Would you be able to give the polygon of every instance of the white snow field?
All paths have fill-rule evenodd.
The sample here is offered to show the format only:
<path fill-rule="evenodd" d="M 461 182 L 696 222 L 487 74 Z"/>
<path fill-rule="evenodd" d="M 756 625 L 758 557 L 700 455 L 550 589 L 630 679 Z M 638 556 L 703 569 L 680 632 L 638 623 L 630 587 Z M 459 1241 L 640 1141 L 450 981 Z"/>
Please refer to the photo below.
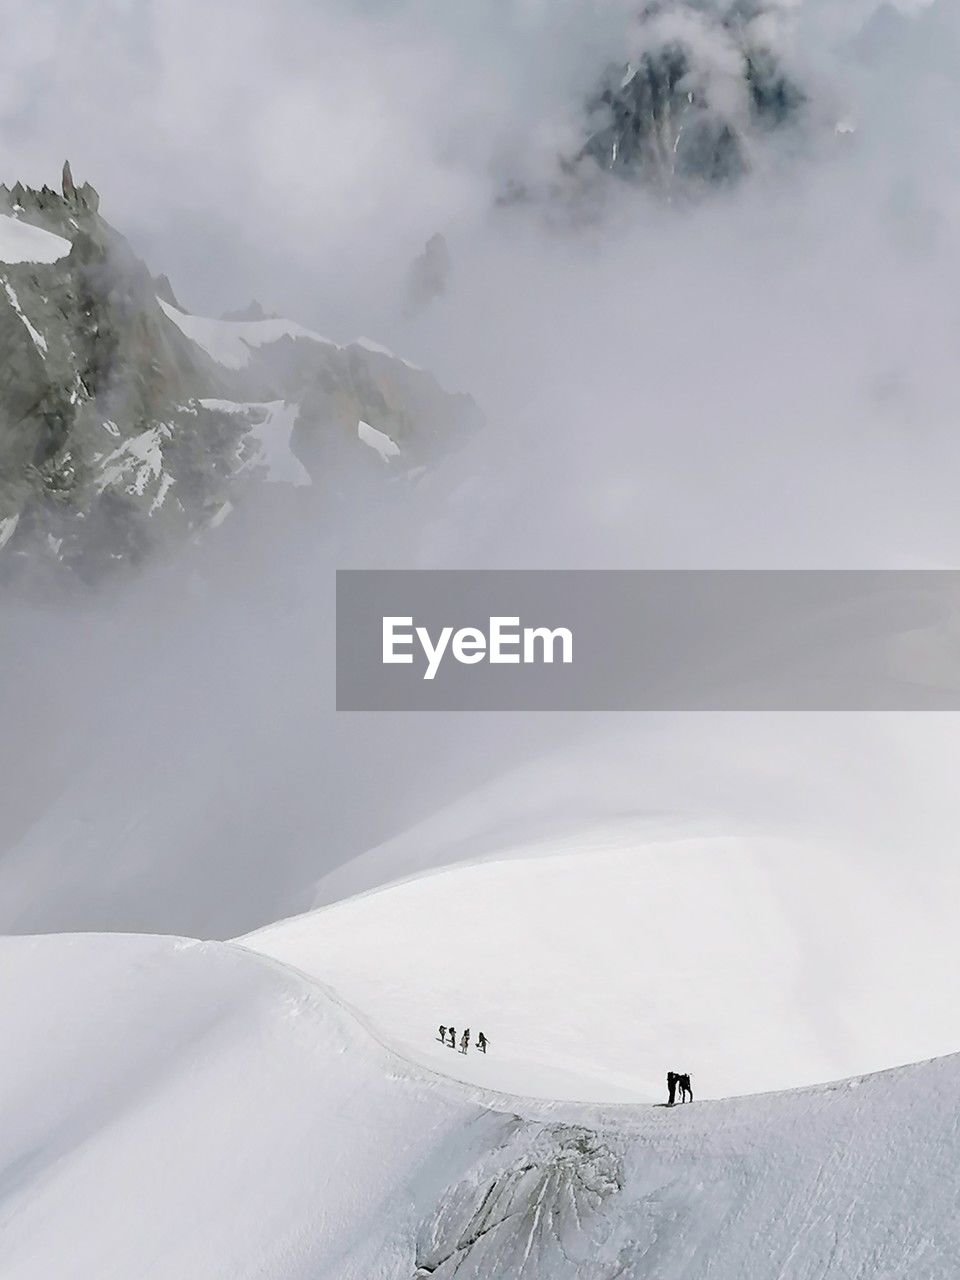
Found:
<path fill-rule="evenodd" d="M 400 455 L 401 450 L 394 440 L 387 434 L 361 420 L 358 424 L 357 430 L 359 440 L 370 448 L 376 451 L 384 462 L 389 463 L 390 459 Z"/>
<path fill-rule="evenodd" d="M 539 1103 L 445 1080 L 394 1055 L 344 1006 L 309 978 L 233 945 L 133 935 L 64 935 L 0 940 L 0 1275 L 5 1280 L 409 1280 L 615 1280 L 947 1280 L 957 1274 L 960 1059 L 954 1057 L 809 1090 L 668 1108 Z"/>
<path fill-rule="evenodd" d="M 503 849 L 499 858 L 421 875 L 259 930 L 242 941 L 327 983 L 368 1018 L 388 1043 L 414 1061 L 473 1083 L 532 1096 L 596 1102 L 661 1099 L 667 1068 L 692 1072 L 697 1096 L 714 1097 L 809 1084 L 950 1052 L 957 1045 L 954 976 L 960 966 L 960 940 L 954 918 L 956 881 L 940 880 L 940 908 L 931 908 L 929 893 L 911 891 L 909 877 L 842 857 L 829 845 L 763 837 L 656 836 L 642 823 L 622 821 L 566 838 Z M 436 1028 L 449 1023 L 489 1037 L 490 1053 L 462 1055 L 440 1044 Z"/>
<path fill-rule="evenodd" d="M 0 263 L 10 264 L 31 263 L 51 264 L 70 254 L 72 246 L 70 241 L 58 235 L 9 215 L 0 214 Z"/>
<path fill-rule="evenodd" d="M 468 1099 L 410 1076 L 316 986 L 229 947 L 139 936 L 63 936 L 0 941 L 0 1018 L 4 1047 L 0 1069 L 0 1275 L 6 1280 L 143 1280 L 148 1277 L 368 1277 L 404 1273 L 390 1264 L 401 1222 L 411 1230 L 440 1193 L 452 1163 L 443 1148 L 451 1133 L 475 1133 L 457 1144 L 462 1153 L 483 1140 L 482 1114 Z"/>
<path fill-rule="evenodd" d="M 245 321 L 230 321 L 192 315 L 182 311 L 158 297 L 157 301 L 163 312 L 181 331 L 186 337 L 198 345 L 217 363 L 227 368 L 238 369 L 245 367 L 249 361 L 251 350 L 278 341 L 283 337 L 302 338 L 330 346 L 338 345 L 295 322 L 279 318 Z"/>

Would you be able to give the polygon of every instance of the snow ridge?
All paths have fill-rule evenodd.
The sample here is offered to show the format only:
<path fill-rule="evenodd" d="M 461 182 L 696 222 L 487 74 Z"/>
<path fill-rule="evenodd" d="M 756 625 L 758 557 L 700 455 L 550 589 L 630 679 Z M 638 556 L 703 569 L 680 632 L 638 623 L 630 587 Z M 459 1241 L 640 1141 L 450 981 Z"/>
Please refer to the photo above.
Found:
<path fill-rule="evenodd" d="M 960 1239 L 954 1203 L 960 1136 L 955 1116 L 960 1064 L 957 1056 L 810 1089 L 677 1107 L 588 1106 L 512 1097 L 438 1077 L 385 1050 L 338 999 L 303 974 L 232 945 L 148 936 L 52 935 L 0 940 L 0 1023 L 6 1049 L 0 1060 L 0 1166 L 7 1170 L 0 1210 L 4 1280 L 99 1280 L 149 1274 L 155 1280 L 255 1280 L 410 1280 L 416 1274 L 442 1280 L 610 1280 L 632 1274 L 667 1280 L 773 1280 L 790 1275 L 832 1280 L 883 1276 L 941 1280 L 953 1275 Z"/>
<path fill-rule="evenodd" d="M 283 338 L 306 339 L 321 344 L 336 347 L 335 343 L 295 322 L 278 318 L 249 321 L 231 321 L 195 316 L 181 311 L 158 296 L 157 302 L 164 313 L 186 337 L 198 345 L 217 363 L 229 369 L 242 369 L 248 364 L 253 349 L 276 342 Z"/>
<path fill-rule="evenodd" d="M 67 256 L 72 248 L 71 242 L 65 238 L 8 214 L 0 214 L 0 261 L 7 264 L 34 263 L 51 264 Z"/>

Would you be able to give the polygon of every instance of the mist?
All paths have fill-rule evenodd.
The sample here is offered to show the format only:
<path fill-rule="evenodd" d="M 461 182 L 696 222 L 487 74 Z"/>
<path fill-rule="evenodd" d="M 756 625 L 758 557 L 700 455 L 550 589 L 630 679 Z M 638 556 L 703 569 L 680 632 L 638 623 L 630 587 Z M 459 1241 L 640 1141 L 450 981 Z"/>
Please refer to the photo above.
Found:
<path fill-rule="evenodd" d="M 857 43 L 876 5 L 773 5 L 763 17 L 809 100 L 798 127 L 758 141 L 750 173 L 735 187 L 668 200 L 607 176 L 586 205 L 558 179 L 557 159 L 582 143 L 582 108 L 604 68 L 636 51 L 635 6 L 586 0 L 502 5 L 488 14 L 432 3 L 281 3 L 258 15 L 221 4 L 91 2 L 8 15 L 0 119 L 7 180 L 52 181 L 65 155 L 101 191 L 103 211 L 195 312 L 213 315 L 250 297 L 342 339 L 366 332 L 477 398 L 486 426 L 414 484 L 341 486 L 329 502 L 251 505 L 210 540 L 77 598 L 5 601 L 0 619 L 0 926 L 11 931 L 111 928 L 227 937 L 333 896 L 507 844 L 530 823 L 573 832 L 623 813 L 678 829 L 801 834 L 887 876 L 932 905 L 951 867 L 953 716 L 338 715 L 334 710 L 333 589 L 336 567 L 555 568 L 953 567 L 958 559 L 958 302 L 960 175 L 948 150 L 960 83 L 944 49 L 960 47 L 955 12 L 942 2 L 908 15 L 895 43 Z M 446 295 L 412 316 L 402 302 L 409 264 L 435 231 L 447 240 L 453 265 Z M 520 178 L 529 198 L 505 206 L 497 199 Z M 924 860 L 927 885 L 907 873 L 906 858 Z"/>

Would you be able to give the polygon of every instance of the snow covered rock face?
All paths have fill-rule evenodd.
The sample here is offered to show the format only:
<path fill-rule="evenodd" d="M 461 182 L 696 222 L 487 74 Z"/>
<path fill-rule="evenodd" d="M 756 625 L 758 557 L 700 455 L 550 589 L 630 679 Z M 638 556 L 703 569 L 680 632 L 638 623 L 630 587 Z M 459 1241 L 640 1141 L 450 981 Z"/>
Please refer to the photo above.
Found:
<path fill-rule="evenodd" d="M 431 375 L 364 337 L 343 345 L 290 321 L 264 315 L 249 319 L 217 320 L 189 315 L 162 301 L 163 314 L 194 344 L 200 347 L 230 381 L 237 401 L 274 401 L 280 396 L 296 406 L 290 445 L 316 484 L 347 469 L 381 476 L 378 460 L 388 459 L 401 471 L 428 465 L 465 431 L 478 427 L 479 413 L 469 396 L 444 392 Z M 372 446 L 361 427 L 371 426 L 386 443 Z"/>
<path fill-rule="evenodd" d="M 292 322 L 266 317 L 218 321 L 189 316 L 176 305 L 168 281 L 155 281 L 124 239 L 99 216 L 99 197 L 88 184 L 77 188 L 66 171 L 62 191 L 0 188 L 0 576 L 34 580 L 39 572 L 95 579 L 108 569 L 141 561 L 159 547 L 217 527 L 253 486 L 284 484 L 308 492 L 314 475 L 347 464 L 380 478 L 383 464 L 357 436 L 359 422 L 370 422 L 396 447 L 395 468 L 422 466 L 476 415 L 472 400 L 444 393 L 432 378 L 372 344 L 337 345 Z"/>
<path fill-rule="evenodd" d="M 762 134 L 784 126 L 798 114 L 806 97 L 782 68 L 770 40 L 776 29 L 776 9 L 737 3 L 718 6 L 683 0 L 679 3 L 649 4 L 639 19 L 635 51 L 627 67 L 612 71 L 589 108 L 596 127 L 581 152 L 609 172 L 659 189 L 726 184 L 741 178 L 751 167 L 751 153 Z"/>
<path fill-rule="evenodd" d="M 8 226 L 0 233 L 0 501 L 0 519 L 17 523 L 4 549 L 3 572 L 32 571 L 44 561 L 91 578 L 108 565 L 139 560 L 164 533 L 185 532 L 199 525 L 228 482 L 242 432 L 229 418 L 213 423 L 200 448 L 196 437 L 197 412 L 190 402 L 210 381 L 211 371 L 175 330 L 170 329 L 155 302 L 152 279 L 123 239 L 98 216 L 96 195 L 88 188 L 32 191 L 19 186 L 0 190 L 0 215 L 23 236 L 43 237 L 59 247 L 59 255 L 35 253 L 10 262 Z"/>
<path fill-rule="evenodd" d="M 629 1249 L 607 1211 L 609 1201 L 623 1190 L 622 1159 L 594 1133 L 581 1127 L 525 1125 L 518 1120 L 512 1137 L 446 1194 L 435 1215 L 422 1227 L 416 1248 L 417 1276 L 479 1280 L 483 1277 L 508 1276 L 521 1280 L 547 1276 L 554 1280 L 610 1280 L 623 1275 Z"/>

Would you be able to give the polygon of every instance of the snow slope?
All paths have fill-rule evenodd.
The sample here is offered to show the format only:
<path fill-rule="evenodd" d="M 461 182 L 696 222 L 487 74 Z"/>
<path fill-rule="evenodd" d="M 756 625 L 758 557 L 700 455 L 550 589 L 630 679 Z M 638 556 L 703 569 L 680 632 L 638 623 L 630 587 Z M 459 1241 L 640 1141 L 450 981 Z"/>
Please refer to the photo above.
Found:
<path fill-rule="evenodd" d="M 16 264 L 28 262 L 50 264 L 62 259 L 70 253 L 72 247 L 70 240 L 6 214 L 0 214 L 0 263 Z"/>
<path fill-rule="evenodd" d="M 248 364 L 252 350 L 278 341 L 284 337 L 307 340 L 342 351 L 350 347 L 358 347 L 366 352 L 398 362 L 413 372 L 424 372 L 419 366 L 400 356 L 385 346 L 366 337 L 359 337 L 351 343 L 337 343 L 296 322 L 278 317 L 269 317 L 257 320 L 229 320 L 197 316 L 184 312 L 158 296 L 157 302 L 164 313 L 186 337 L 196 343 L 218 364 L 228 369 L 242 369 Z"/>
<path fill-rule="evenodd" d="M 557 840 L 503 848 L 500 858 L 422 875 L 250 934 L 245 943 L 319 978 L 360 1009 L 399 1052 L 427 1066 L 475 1083 L 534 1096 L 599 1101 L 660 1099 L 667 1068 L 692 1071 L 699 1096 L 718 1096 L 796 1086 L 948 1052 L 956 1045 L 953 986 L 960 950 L 947 883 L 939 912 L 877 868 L 865 869 L 826 844 L 755 837 L 663 836 L 642 823 L 622 821 Z M 438 1043 L 437 1026 L 483 1030 L 492 1043 L 489 1056 L 460 1055 Z"/>
<path fill-rule="evenodd" d="M 197 316 L 184 312 L 158 296 L 157 301 L 164 313 L 186 337 L 196 343 L 217 363 L 229 369 L 242 369 L 248 364 L 252 349 L 268 345 L 285 337 L 308 340 L 341 350 L 348 345 L 360 347 L 368 352 L 398 361 L 415 372 L 420 368 L 383 346 L 363 336 L 350 345 L 337 343 L 296 322 L 277 317 L 254 320 L 226 320 Z"/>
<path fill-rule="evenodd" d="M 153 937 L 87 935 L 0 941 L 0 1276 L 7 1280 L 410 1280 L 417 1276 L 465 1280 L 607 1280 L 624 1276 L 688 1280 L 949 1280 L 960 1252 L 956 1197 L 960 1060 L 952 1058 L 811 1090 L 674 1108 L 578 1106 L 503 1096 L 444 1080 L 392 1056 L 333 996 L 297 973 L 232 946 Z"/>
<path fill-rule="evenodd" d="M 371 1277 L 396 1248 L 395 1234 L 412 1230 L 444 1183 L 436 1159 L 450 1133 L 481 1119 L 479 1108 L 443 1089 L 413 1078 L 317 988 L 228 947 L 146 937 L 90 935 L 0 941 L 0 1020 L 5 1048 L 0 1065 L 0 1238 L 0 1275 L 6 1280 L 129 1280 L 133 1277 L 259 1277 Z"/>
<path fill-rule="evenodd" d="M 423 372 L 421 367 L 398 355 L 389 348 L 366 337 L 362 336 L 355 339 L 354 345 L 358 346 L 371 353 L 382 355 L 392 360 L 398 360 L 408 368 L 417 372 Z"/>
<path fill-rule="evenodd" d="M 399 456 L 401 451 L 396 443 L 390 436 L 367 423 L 361 420 L 358 424 L 357 430 L 359 440 L 370 448 L 376 451 L 384 462 L 389 462 L 392 457 Z"/>
<path fill-rule="evenodd" d="M 308 339 L 329 346 L 338 345 L 295 322 L 279 318 L 270 318 L 252 321 L 229 321 L 191 315 L 179 310 L 159 297 L 157 301 L 164 313 L 181 331 L 186 337 L 196 343 L 217 363 L 227 368 L 238 369 L 245 367 L 249 361 L 252 349 L 273 343 L 284 337 Z"/>

